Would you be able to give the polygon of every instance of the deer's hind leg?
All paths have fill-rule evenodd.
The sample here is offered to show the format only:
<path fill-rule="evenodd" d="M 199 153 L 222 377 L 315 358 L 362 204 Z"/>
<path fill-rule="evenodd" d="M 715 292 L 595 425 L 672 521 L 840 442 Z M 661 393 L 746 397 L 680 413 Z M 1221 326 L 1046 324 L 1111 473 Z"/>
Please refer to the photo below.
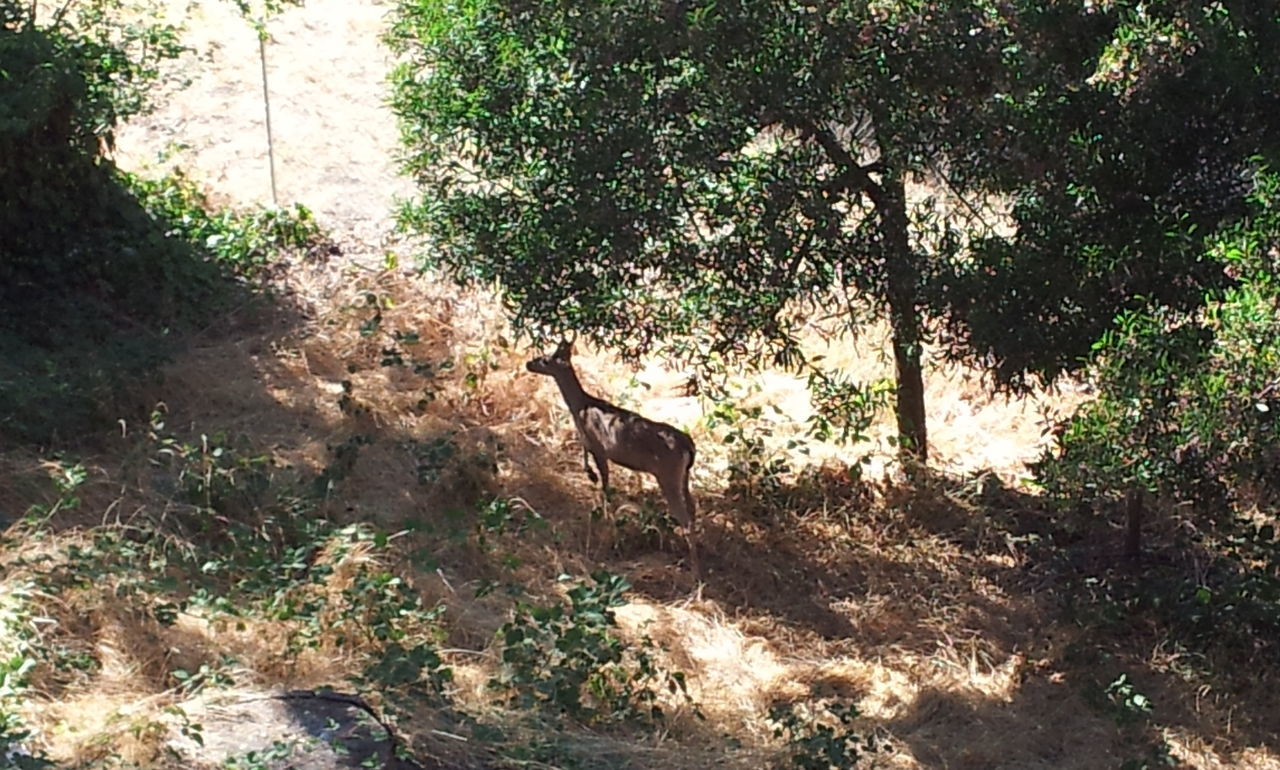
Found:
<path fill-rule="evenodd" d="M 701 579 L 700 563 L 698 556 L 698 540 L 695 528 L 695 503 L 689 488 L 689 473 L 687 467 L 678 473 L 669 475 L 659 476 L 658 480 L 672 517 L 681 525 L 690 554 L 690 566 L 695 578 Z"/>
<path fill-rule="evenodd" d="M 599 473 L 599 479 L 602 489 L 607 497 L 609 490 L 609 469 L 608 460 L 603 451 L 587 451 L 594 460 Z M 597 480 L 596 475 L 588 471 L 590 477 L 593 482 Z"/>

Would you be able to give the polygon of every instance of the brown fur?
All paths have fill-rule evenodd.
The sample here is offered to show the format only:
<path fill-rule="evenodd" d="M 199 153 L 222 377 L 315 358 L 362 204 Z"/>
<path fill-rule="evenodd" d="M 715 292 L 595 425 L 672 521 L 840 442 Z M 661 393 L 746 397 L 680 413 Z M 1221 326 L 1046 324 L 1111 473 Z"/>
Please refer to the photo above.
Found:
<path fill-rule="evenodd" d="M 610 461 L 631 469 L 653 475 L 658 482 L 674 518 L 683 526 L 690 551 L 690 565 L 696 575 L 699 571 L 694 527 L 695 505 L 689 486 L 689 475 L 695 455 L 695 445 L 689 435 L 671 425 L 655 421 L 585 393 L 572 364 L 572 346 L 562 342 L 553 355 L 536 358 L 526 364 L 528 371 L 551 376 L 555 379 L 572 416 L 584 449 L 584 466 L 593 483 L 598 479 L 589 462 L 594 459 L 603 489 L 608 492 Z"/>

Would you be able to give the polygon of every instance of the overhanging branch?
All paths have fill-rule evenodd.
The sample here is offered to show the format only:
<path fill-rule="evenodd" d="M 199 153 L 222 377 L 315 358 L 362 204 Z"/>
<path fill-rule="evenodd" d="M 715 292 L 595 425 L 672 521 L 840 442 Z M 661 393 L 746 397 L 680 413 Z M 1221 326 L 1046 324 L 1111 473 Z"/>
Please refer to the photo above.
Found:
<path fill-rule="evenodd" d="M 838 169 L 838 181 L 841 188 L 849 192 L 865 193 L 869 197 L 877 209 L 883 209 L 887 202 L 883 188 L 870 177 L 870 167 L 863 167 L 841 143 L 829 128 L 821 128 L 810 120 L 806 119 L 800 122 L 799 126 L 802 132 L 815 140 Z"/>

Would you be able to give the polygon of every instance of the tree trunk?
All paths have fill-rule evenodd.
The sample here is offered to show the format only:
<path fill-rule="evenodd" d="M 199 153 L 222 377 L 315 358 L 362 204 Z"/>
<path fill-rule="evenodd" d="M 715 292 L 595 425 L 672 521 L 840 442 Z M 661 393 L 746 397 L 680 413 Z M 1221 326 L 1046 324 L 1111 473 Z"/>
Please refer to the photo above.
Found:
<path fill-rule="evenodd" d="M 1126 533 L 1124 553 L 1127 559 L 1137 559 L 1141 552 L 1141 529 L 1144 510 L 1142 489 L 1130 488 L 1126 495 Z"/>
<path fill-rule="evenodd" d="M 928 455 L 927 429 L 922 368 L 922 322 L 917 301 L 919 272 L 915 255 L 910 247 L 904 185 L 900 177 L 894 176 L 885 180 L 884 188 L 885 196 L 881 213 L 889 255 L 887 270 L 887 300 L 889 307 L 895 363 L 897 399 L 896 411 L 899 439 L 899 458 L 906 463 L 926 464 Z"/>
<path fill-rule="evenodd" d="M 886 259 L 886 297 L 891 322 L 896 375 L 899 457 L 908 468 L 926 463 L 928 450 L 922 367 L 922 322 L 918 304 L 919 266 L 910 244 L 904 180 L 900 173 L 891 167 L 883 173 L 883 182 L 875 182 L 868 169 L 861 166 L 829 128 L 821 128 L 809 120 L 799 120 L 795 124 L 815 139 L 841 172 L 841 185 L 846 192 L 868 195 L 878 214 Z"/>

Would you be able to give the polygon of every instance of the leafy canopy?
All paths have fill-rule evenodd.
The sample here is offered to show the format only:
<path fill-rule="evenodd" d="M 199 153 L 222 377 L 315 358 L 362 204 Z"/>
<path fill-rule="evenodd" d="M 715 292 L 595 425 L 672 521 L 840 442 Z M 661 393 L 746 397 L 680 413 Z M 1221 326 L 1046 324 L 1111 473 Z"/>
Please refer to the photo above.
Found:
<path fill-rule="evenodd" d="M 1273 54 L 1280 42 L 1280 21 L 1273 4 L 1239 0 L 1114 1 L 1091 3 L 1023 3 L 1016 43 L 1020 86 L 1000 94 L 990 137 L 1000 148 L 990 156 L 993 185 L 1008 196 L 1016 229 L 1010 236 L 984 239 L 970 256 L 935 277 L 934 295 L 942 298 L 953 355 L 983 362 L 1006 384 L 1026 385 L 1028 372 L 1053 376 L 1079 368 L 1117 314 L 1164 306 L 1179 312 L 1198 307 L 1207 293 L 1231 282 L 1217 261 L 1203 259 L 1203 235 L 1242 216 L 1257 156 L 1274 165 L 1280 146 L 1280 62 Z"/>
<path fill-rule="evenodd" d="M 1250 216 L 1207 239 L 1204 258 L 1235 279 L 1235 285 L 1208 294 L 1200 311 L 1183 313 L 1167 309 L 1123 313 L 1094 346 L 1092 360 L 1099 388 L 1098 398 L 1082 406 L 1062 430 L 1060 450 L 1043 460 L 1038 473 L 1050 490 L 1065 496 L 1108 497 L 1135 486 L 1195 505 L 1217 519 L 1230 510 L 1229 499 L 1239 501 L 1242 490 L 1250 489 L 1271 505 L 1280 500 L 1280 480 L 1274 472 L 1280 457 L 1280 264 L 1280 176 L 1263 171 L 1249 200 Z"/>
<path fill-rule="evenodd" d="M 389 40 L 402 60 L 392 79 L 407 152 L 403 167 L 418 181 L 423 197 L 403 208 L 401 223 L 433 238 L 432 261 L 465 282 L 498 282 L 519 328 L 536 334 L 575 329 L 632 356 L 673 335 L 698 335 L 707 355 L 758 356 L 757 341 L 785 364 L 797 360 L 792 334 L 804 311 L 847 313 L 850 325 L 879 312 L 895 270 L 912 265 L 922 237 L 908 249 L 886 238 L 885 209 L 907 171 L 928 172 L 949 148 L 953 183 L 964 185 L 977 157 L 955 148 L 999 70 L 1003 22 L 989 2 L 618 2 L 606 3 L 419 0 L 401 3 Z M 914 268 L 904 272 L 905 305 L 915 305 Z"/>

